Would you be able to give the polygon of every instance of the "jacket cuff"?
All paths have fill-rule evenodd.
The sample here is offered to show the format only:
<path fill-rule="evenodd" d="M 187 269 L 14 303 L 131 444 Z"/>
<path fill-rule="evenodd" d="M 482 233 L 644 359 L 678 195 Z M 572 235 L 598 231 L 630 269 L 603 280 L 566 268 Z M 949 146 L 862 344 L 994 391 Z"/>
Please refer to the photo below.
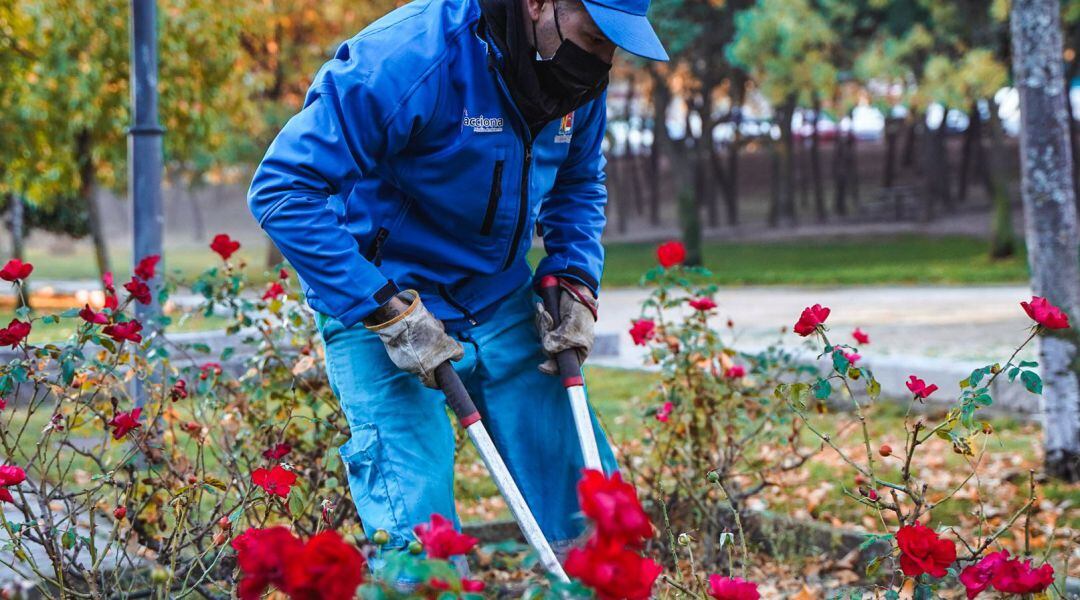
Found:
<path fill-rule="evenodd" d="M 388 281 L 374 293 L 368 300 L 349 310 L 337 318 L 347 329 L 361 322 L 385 304 L 392 298 L 398 294 L 400 290 L 392 279 Z"/>

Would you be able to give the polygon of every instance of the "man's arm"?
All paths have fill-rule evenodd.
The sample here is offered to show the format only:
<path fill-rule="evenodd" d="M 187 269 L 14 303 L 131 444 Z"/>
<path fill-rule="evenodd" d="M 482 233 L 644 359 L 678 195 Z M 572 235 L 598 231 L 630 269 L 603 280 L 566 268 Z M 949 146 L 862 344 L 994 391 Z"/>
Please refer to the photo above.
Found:
<path fill-rule="evenodd" d="M 330 311 L 330 315 L 349 327 L 363 320 L 396 295 L 397 287 L 363 256 L 356 239 L 345 230 L 327 204 L 328 197 L 341 191 L 346 182 L 370 173 L 380 161 L 398 151 L 425 122 L 439 84 L 413 86 L 406 97 L 398 91 L 394 81 L 380 82 L 379 73 L 359 72 L 356 62 L 339 50 L 339 58 L 325 65 L 307 97 L 304 108 L 283 127 L 269 148 L 255 174 L 248 193 L 249 209 L 289 262 Z"/>
<path fill-rule="evenodd" d="M 606 162 L 601 147 L 606 127 L 606 92 L 585 107 L 586 111 L 579 109 L 575 115 L 574 130 L 567 158 L 557 174 L 555 185 L 541 207 L 539 217 L 547 256 L 541 260 L 536 270 L 536 281 L 547 274 L 568 278 L 583 284 L 597 296 L 604 260 L 604 251 L 600 239 L 606 220 L 604 211 L 607 200 L 604 169 Z"/>

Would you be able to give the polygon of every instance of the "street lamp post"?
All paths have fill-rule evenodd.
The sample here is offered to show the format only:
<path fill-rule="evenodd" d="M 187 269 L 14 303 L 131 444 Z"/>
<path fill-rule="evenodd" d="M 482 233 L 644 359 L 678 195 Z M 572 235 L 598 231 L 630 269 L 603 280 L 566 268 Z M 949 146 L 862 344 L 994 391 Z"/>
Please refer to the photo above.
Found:
<path fill-rule="evenodd" d="M 137 264 L 143 257 L 162 254 L 163 220 L 161 197 L 162 155 L 162 136 L 164 132 L 158 122 L 158 97 L 157 86 L 158 72 L 157 47 L 156 0 L 131 0 L 131 100 L 133 124 L 129 131 L 128 159 L 129 175 L 129 192 L 133 213 L 133 264 Z M 157 343 L 156 334 L 160 329 L 161 306 L 158 298 L 162 279 L 163 263 L 152 280 L 148 282 L 151 292 L 151 303 L 147 305 L 136 303 L 136 316 L 144 327 L 144 338 L 150 339 L 151 346 Z M 134 378 L 134 390 L 135 406 L 142 406 L 146 399 L 146 389 L 140 378 Z"/>

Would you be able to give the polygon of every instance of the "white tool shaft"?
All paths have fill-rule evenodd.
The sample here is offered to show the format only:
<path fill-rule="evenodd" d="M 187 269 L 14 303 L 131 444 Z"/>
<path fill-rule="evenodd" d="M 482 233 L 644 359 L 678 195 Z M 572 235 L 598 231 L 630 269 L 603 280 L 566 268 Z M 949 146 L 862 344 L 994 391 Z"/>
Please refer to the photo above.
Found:
<path fill-rule="evenodd" d="M 586 469 L 603 471 L 595 434 L 584 388 L 583 386 L 577 385 L 567 388 L 574 420 Z"/>
<path fill-rule="evenodd" d="M 495 483 L 506 502 L 527 541 L 537 552 L 542 566 L 550 573 L 565 583 L 569 580 L 521 493 L 484 426 L 481 420 L 469 425 L 466 429 Z"/>

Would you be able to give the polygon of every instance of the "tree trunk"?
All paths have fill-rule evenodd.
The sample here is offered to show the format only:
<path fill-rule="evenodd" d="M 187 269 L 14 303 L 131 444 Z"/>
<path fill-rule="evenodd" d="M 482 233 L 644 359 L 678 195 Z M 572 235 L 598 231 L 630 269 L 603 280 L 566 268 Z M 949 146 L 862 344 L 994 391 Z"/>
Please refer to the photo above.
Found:
<path fill-rule="evenodd" d="M 885 123 L 884 132 L 886 149 L 885 147 L 883 178 L 882 186 L 886 188 L 891 188 L 894 184 L 896 168 L 896 152 L 899 135 L 903 126 L 903 121 L 899 119 L 891 117 L 887 117 Z"/>
<path fill-rule="evenodd" d="M 813 106 L 814 115 L 812 125 L 810 156 L 810 168 L 814 199 L 814 203 L 818 222 L 825 222 L 827 217 L 821 171 L 819 123 L 821 107 L 821 100 L 815 92 Z"/>
<path fill-rule="evenodd" d="M 1006 170 L 1002 140 L 1003 133 L 996 105 L 992 99 L 988 99 L 991 110 L 989 127 L 990 149 L 988 153 L 984 150 L 981 136 L 976 142 L 980 154 L 985 157 L 986 164 L 982 171 L 984 181 L 993 206 L 993 214 L 990 255 L 992 259 L 1000 259 L 1014 256 L 1016 249 L 1016 237 L 1013 230 L 1012 215 L 1012 202 L 1005 179 Z"/>
<path fill-rule="evenodd" d="M 843 132 L 839 132 L 834 144 L 833 163 L 834 193 L 834 210 L 837 215 L 842 216 L 846 215 L 847 211 L 847 204 L 846 200 L 847 190 L 847 186 L 850 175 L 847 162 L 848 144 L 846 138 L 847 137 Z"/>
<path fill-rule="evenodd" d="M 678 200 L 680 229 L 683 243 L 686 249 L 686 258 L 684 263 L 689 266 L 702 266 L 702 227 L 700 215 L 700 205 L 694 191 L 691 186 L 684 186 Z M 702 171 L 697 161 L 693 161 L 692 169 L 696 172 Z M 698 179 L 697 175 L 693 179 Z"/>
<path fill-rule="evenodd" d="M 795 97 L 788 99 L 778 112 L 781 137 L 779 148 L 779 169 L 780 183 L 778 208 L 779 218 L 790 225 L 796 224 L 795 196 L 794 191 L 795 178 L 794 159 L 794 144 L 792 128 L 792 118 L 795 107 Z"/>
<path fill-rule="evenodd" d="M 95 174 L 91 152 L 93 148 L 90 132 L 84 129 L 77 134 L 75 151 L 78 168 L 79 198 L 87 205 L 89 225 L 97 265 L 100 277 L 111 270 L 107 247 L 103 230 L 100 212 L 95 195 Z"/>
<path fill-rule="evenodd" d="M 857 209 L 860 202 L 860 183 L 858 159 L 858 139 L 852 127 L 847 134 L 847 152 L 846 156 L 849 166 L 852 206 Z"/>
<path fill-rule="evenodd" d="M 917 111 L 912 111 L 909 116 L 903 142 L 903 147 L 901 155 L 901 166 L 905 168 L 910 168 L 917 167 L 915 159 L 915 146 L 920 133 L 925 127 L 925 115 Z"/>
<path fill-rule="evenodd" d="M 959 175 L 957 200 L 958 204 L 963 204 L 967 201 L 969 176 L 973 166 L 977 169 L 977 165 L 973 165 L 977 147 L 981 144 L 982 132 L 980 112 L 978 108 L 978 100 L 972 100 L 969 110 L 969 123 L 964 133 L 961 154 L 961 162 L 958 175 Z"/>
<path fill-rule="evenodd" d="M 8 212 L 9 220 L 8 224 L 12 240 L 11 257 L 17 259 L 25 261 L 25 206 L 22 197 L 14 193 L 10 193 L 7 197 Z M 16 308 L 27 307 L 31 309 L 29 280 L 23 280 L 22 285 L 23 294 L 16 298 Z"/>
<path fill-rule="evenodd" d="M 649 215 L 650 224 L 657 227 L 660 223 L 661 183 L 664 179 L 661 175 L 663 154 L 670 148 L 670 141 L 666 125 L 666 118 L 671 99 L 671 93 L 667 85 L 666 78 L 651 64 L 648 71 L 652 79 L 653 131 L 653 139 L 650 149 L 650 163 L 651 167 Z"/>
<path fill-rule="evenodd" d="M 1078 209 L 1080 213 L 1080 149 L 1077 142 L 1077 131 L 1076 120 L 1073 115 L 1073 107 L 1070 93 L 1069 93 L 1072 77 L 1068 73 L 1064 78 L 1064 98 L 1068 119 L 1068 134 L 1072 156 L 1073 178 L 1072 176 L 1074 196 Z M 1070 63 L 1070 71 L 1075 70 L 1074 63 Z"/>
<path fill-rule="evenodd" d="M 724 183 L 724 194 L 727 210 L 728 224 L 734 227 L 739 224 L 738 199 L 738 175 L 739 155 L 742 143 L 741 134 L 742 109 L 746 80 L 741 74 L 736 74 L 732 85 L 731 96 L 733 135 L 733 139 L 728 149 L 727 160 L 727 178 Z"/>
<path fill-rule="evenodd" d="M 714 182 L 723 188 L 726 177 L 713 138 L 713 133 L 716 123 L 713 117 L 712 91 L 714 86 L 711 82 L 705 81 L 702 86 L 701 97 L 701 111 L 702 132 L 700 140 L 701 150 L 699 156 L 708 163 L 701 165 L 704 177 L 703 199 L 706 203 L 708 223 L 710 227 L 719 227 L 719 199 Z M 714 174 L 712 179 L 706 175 L 710 171 Z"/>
<path fill-rule="evenodd" d="M 1080 381 L 1076 367 L 1080 340 L 1076 334 L 1080 312 L 1080 261 L 1076 261 L 1080 244 L 1073 184 L 1071 147 L 1062 84 L 1062 32 L 1060 22 L 1060 3 L 1056 0 L 1012 0 L 1010 24 L 1014 80 L 1019 92 L 1021 112 L 1021 186 L 1026 225 L 1026 239 L 1034 293 L 1061 307 L 1069 316 L 1074 327 L 1061 333 L 1043 333 L 1038 337 L 1044 392 L 1041 396 L 1045 442 L 1045 466 L 1048 474 L 1071 481 L 1080 480 Z"/>

